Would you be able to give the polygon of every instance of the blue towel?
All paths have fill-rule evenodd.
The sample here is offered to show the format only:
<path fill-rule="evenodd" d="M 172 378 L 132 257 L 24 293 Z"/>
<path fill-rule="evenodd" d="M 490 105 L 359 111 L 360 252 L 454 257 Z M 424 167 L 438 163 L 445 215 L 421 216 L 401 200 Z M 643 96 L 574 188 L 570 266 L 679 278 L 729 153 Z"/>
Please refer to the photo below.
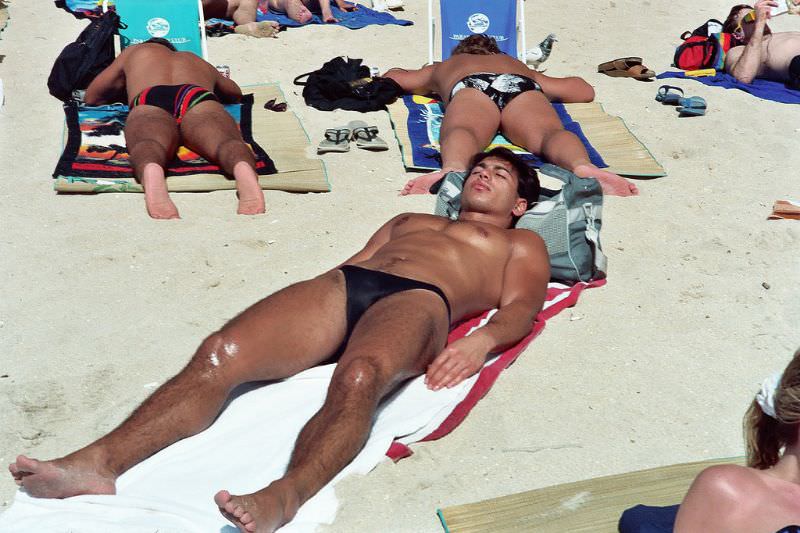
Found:
<path fill-rule="evenodd" d="M 794 104 L 800 104 L 800 91 L 789 89 L 783 83 L 761 79 L 756 79 L 750 84 L 746 84 L 737 80 L 729 74 L 725 73 L 719 73 L 714 76 L 695 77 L 689 76 L 685 76 L 684 72 L 668 71 L 657 76 L 658 79 L 672 78 L 687 79 L 693 79 L 706 85 L 723 87 L 727 89 L 738 89 L 749 93 L 760 98 L 781 103 Z"/>
<path fill-rule="evenodd" d="M 655 507 L 642 505 L 638 505 L 625 511 L 622 515 L 619 522 L 619 533 L 672 533 L 674 527 L 679 505 L 675 505 L 666 507 Z"/>
<path fill-rule="evenodd" d="M 405 26 L 412 25 L 413 21 L 398 19 L 388 13 L 378 12 L 359 4 L 357 10 L 350 12 L 344 11 L 333 5 L 330 7 L 334 16 L 340 21 L 333 25 L 339 25 L 351 29 L 359 29 L 371 25 L 398 25 Z M 258 22 L 263 20 L 275 21 L 282 25 L 289 27 L 299 27 L 305 25 L 290 19 L 287 15 L 275 13 L 271 11 L 266 13 L 259 11 L 257 17 Z M 305 24 L 326 24 L 318 14 L 314 14 L 312 20 Z"/>
<path fill-rule="evenodd" d="M 407 125 L 409 137 L 411 141 L 411 158 L 413 165 L 406 162 L 407 166 L 420 169 L 436 169 L 441 168 L 441 159 L 438 147 L 440 127 L 444 113 L 440 102 L 434 101 L 423 104 L 414 102 L 414 96 L 406 95 L 402 99 L 408 111 Z M 580 124 L 572 119 L 563 104 L 554 103 L 553 105 L 565 129 L 575 134 L 581 141 L 589 155 L 591 163 L 600 168 L 609 167 L 601 156 L 588 140 L 582 130 Z M 534 154 L 514 150 L 525 159 L 528 163 L 538 169 L 545 161 Z M 502 136 L 498 134 L 491 144 L 503 146 L 514 149 L 512 144 Z"/>

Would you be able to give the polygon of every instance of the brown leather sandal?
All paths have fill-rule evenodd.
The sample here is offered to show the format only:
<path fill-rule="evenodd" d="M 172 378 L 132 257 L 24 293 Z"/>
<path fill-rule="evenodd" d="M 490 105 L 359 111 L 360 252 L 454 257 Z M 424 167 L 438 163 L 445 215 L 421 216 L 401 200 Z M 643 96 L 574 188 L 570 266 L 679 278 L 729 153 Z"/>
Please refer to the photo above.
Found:
<path fill-rule="evenodd" d="M 613 60 L 598 65 L 598 72 L 605 74 L 612 77 L 631 77 L 638 80 L 644 80 L 654 78 L 656 73 L 642 64 L 642 58 L 638 57 L 627 57 Z"/>

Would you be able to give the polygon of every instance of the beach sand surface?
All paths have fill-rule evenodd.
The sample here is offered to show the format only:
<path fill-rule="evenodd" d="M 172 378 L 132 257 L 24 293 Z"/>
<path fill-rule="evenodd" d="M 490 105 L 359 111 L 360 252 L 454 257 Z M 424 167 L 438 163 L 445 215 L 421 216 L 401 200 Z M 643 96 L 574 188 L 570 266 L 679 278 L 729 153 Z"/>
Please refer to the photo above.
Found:
<path fill-rule="evenodd" d="M 667 170 L 668 177 L 637 181 L 641 197 L 605 199 L 602 239 L 609 261 L 608 286 L 584 293 L 578 305 L 555 318 L 458 429 L 440 441 L 413 446 L 414 456 L 395 464 L 387 460 L 367 476 L 347 479 L 337 487 L 341 511 L 329 531 L 438 532 L 435 509 L 571 481 L 674 463 L 742 454 L 741 418 L 762 378 L 783 367 L 800 344 L 800 222 L 766 220 L 775 199 L 800 197 L 800 106 L 775 103 L 690 81 L 676 83 L 709 103 L 707 117 L 683 119 L 653 99 L 660 83 L 611 78 L 596 73 L 597 63 L 635 54 L 659 72 L 669 68 L 678 36 L 709 18 L 727 15 L 728 2 L 604 0 L 596 3 L 527 1 L 525 13 L 530 47 L 552 31 L 559 39 L 545 68 L 551 76 L 579 75 L 590 81 L 608 113 L 620 116 Z M 180 221 L 150 221 L 140 194 L 55 195 L 50 176 L 60 151 L 63 117 L 60 103 L 48 94 L 45 81 L 56 55 L 85 26 L 46 0 L 14 0 L 9 3 L 10 22 L 0 39 L 0 72 L 7 100 L 0 112 L 0 284 L 0 463 L 7 464 L 20 452 L 44 459 L 63 455 L 108 432 L 154 389 L 183 366 L 201 340 L 251 303 L 285 285 L 318 274 L 353 254 L 385 220 L 403 211 L 431 212 L 431 196 L 398 197 L 398 191 L 407 179 L 386 113 L 324 112 L 306 107 L 291 79 L 342 53 L 383 69 L 393 66 L 420 67 L 427 58 L 426 2 L 409 0 L 400 16 L 415 21 L 414 27 L 371 27 L 357 31 L 321 26 L 285 31 L 278 39 L 256 40 L 234 35 L 208 40 L 211 62 L 230 65 L 233 79 L 244 85 L 278 81 L 316 146 L 326 128 L 361 119 L 377 125 L 391 149 L 381 154 L 357 150 L 324 156 L 333 190 L 322 195 L 267 191 L 268 215 L 237 217 L 233 191 L 173 195 L 183 217 Z M 16 488 L 9 476 L 0 482 L 0 510 L 9 505 Z M 800 17 L 781 17 L 773 23 L 774 30 L 800 30 Z"/>

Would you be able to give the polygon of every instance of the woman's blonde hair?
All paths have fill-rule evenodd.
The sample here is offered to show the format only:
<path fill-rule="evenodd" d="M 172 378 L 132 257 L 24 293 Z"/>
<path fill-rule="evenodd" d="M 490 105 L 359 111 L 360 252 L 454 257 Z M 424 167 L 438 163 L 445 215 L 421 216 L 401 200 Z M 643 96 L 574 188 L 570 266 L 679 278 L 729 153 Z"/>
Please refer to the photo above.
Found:
<path fill-rule="evenodd" d="M 745 415 L 743 423 L 748 466 L 759 469 L 766 469 L 776 464 L 780 458 L 781 451 L 787 446 L 794 445 L 798 439 L 798 429 L 800 429 L 800 349 L 795 352 L 793 359 L 786 368 L 774 396 L 775 419 L 765 413 L 755 399 L 753 401 Z"/>

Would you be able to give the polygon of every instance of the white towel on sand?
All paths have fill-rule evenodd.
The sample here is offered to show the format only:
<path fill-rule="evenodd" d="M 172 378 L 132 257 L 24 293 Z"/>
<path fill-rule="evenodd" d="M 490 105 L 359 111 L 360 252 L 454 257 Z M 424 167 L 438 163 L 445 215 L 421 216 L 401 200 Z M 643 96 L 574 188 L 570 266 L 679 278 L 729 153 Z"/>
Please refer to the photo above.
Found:
<path fill-rule="evenodd" d="M 12 505 L 0 518 L 0 532 L 73 533 L 207 533 L 212 532 L 233 533 L 237 531 L 218 512 L 212 496 L 222 488 L 234 493 L 248 493 L 261 488 L 283 475 L 299 430 L 323 404 L 334 364 L 310 369 L 282 382 L 258 387 L 251 387 L 231 401 L 215 423 L 206 431 L 170 446 L 125 473 L 117 481 L 117 496 L 80 496 L 61 500 L 33 498 L 19 490 Z M 469 390 L 476 376 L 454 388 L 433 392 L 427 389 L 421 377 L 411 381 L 386 402 L 381 410 L 365 447 L 348 467 L 301 508 L 295 519 L 280 532 L 313 532 L 318 524 L 332 523 L 338 507 L 333 487 L 339 479 L 353 473 L 365 474 L 382 461 L 394 438 L 420 433 L 420 439 L 437 427 Z"/>

